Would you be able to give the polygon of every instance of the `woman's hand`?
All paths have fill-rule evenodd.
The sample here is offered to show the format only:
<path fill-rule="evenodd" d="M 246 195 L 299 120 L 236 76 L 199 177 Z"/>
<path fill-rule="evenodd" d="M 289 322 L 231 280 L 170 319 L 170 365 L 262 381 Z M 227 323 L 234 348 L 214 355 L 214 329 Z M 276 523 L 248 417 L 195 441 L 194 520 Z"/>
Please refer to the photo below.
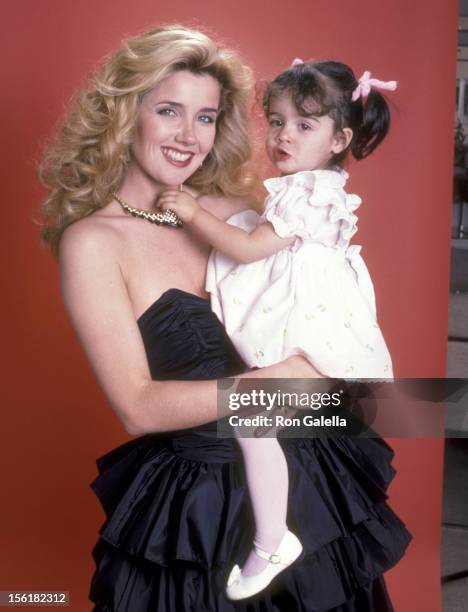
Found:
<path fill-rule="evenodd" d="M 276 378 L 289 379 L 293 378 L 298 379 L 322 379 L 327 378 L 314 368 L 306 358 L 300 355 L 294 355 L 274 365 L 251 371 L 240 378 Z M 276 406 L 270 415 L 271 416 L 278 414 L 286 418 L 292 418 L 302 408 L 297 406 Z M 262 437 L 269 434 L 273 428 L 279 431 L 285 428 L 282 426 L 277 427 L 269 426 L 262 426 L 255 429 L 254 437 Z M 292 383 L 291 391 L 298 391 L 297 384 Z M 287 381 L 285 381 L 285 391 L 287 391 Z"/>
<path fill-rule="evenodd" d="M 289 370 L 289 374 L 284 378 L 302 378 L 306 379 L 311 378 L 325 378 L 319 371 L 314 368 L 306 358 L 300 355 L 294 355 L 281 362 Z"/>
<path fill-rule="evenodd" d="M 157 207 L 163 210 L 172 209 L 183 222 L 190 223 L 196 213 L 200 208 L 198 203 L 189 193 L 175 189 L 167 189 L 159 196 L 157 203 Z"/>
<path fill-rule="evenodd" d="M 295 408 L 285 406 L 275 408 L 269 415 L 275 422 L 277 414 L 285 419 L 293 418 L 297 413 L 299 409 Z M 254 432 L 254 437 L 263 437 L 269 434 L 273 429 L 276 432 L 281 431 L 286 428 L 286 425 L 277 426 L 271 425 L 273 426 L 261 426 L 256 428 Z"/>

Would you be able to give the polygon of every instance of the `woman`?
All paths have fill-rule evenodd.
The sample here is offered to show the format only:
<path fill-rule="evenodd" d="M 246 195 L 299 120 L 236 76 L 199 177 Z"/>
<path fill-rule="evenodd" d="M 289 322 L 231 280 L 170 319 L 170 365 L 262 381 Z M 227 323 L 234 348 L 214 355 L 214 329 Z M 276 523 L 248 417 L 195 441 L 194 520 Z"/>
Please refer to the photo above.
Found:
<path fill-rule="evenodd" d="M 188 229 L 176 229 L 177 219 L 170 216 L 159 226 L 151 214 L 158 197 L 166 188 L 182 185 L 198 198 L 199 204 L 224 219 L 246 207 L 251 183 L 244 167 L 249 157 L 247 134 L 247 102 L 250 86 L 250 75 L 231 51 L 220 48 L 203 34 L 177 26 L 156 29 L 129 40 L 104 66 L 91 87 L 81 95 L 44 165 L 43 177 L 51 192 L 44 206 L 48 219 L 43 235 L 59 255 L 64 301 L 99 382 L 128 433 L 144 435 L 98 460 L 100 475 L 92 485 L 108 515 L 94 552 L 97 567 L 90 594 L 96 611 L 166 612 L 252 610 L 391 610 L 381 574 L 400 558 L 409 539 L 405 527 L 385 504 L 385 490 L 393 475 L 390 449 L 380 440 L 325 439 L 284 441 L 291 477 L 291 525 L 301 536 L 307 554 L 257 598 L 236 604 L 225 599 L 224 587 L 229 569 L 248 552 L 253 527 L 243 475 L 234 440 L 216 438 L 216 379 L 241 373 L 244 367 L 216 317 L 211 313 L 203 288 L 208 249 Z M 245 375 L 251 377 L 306 377 L 316 375 L 302 358 L 297 358 Z"/>

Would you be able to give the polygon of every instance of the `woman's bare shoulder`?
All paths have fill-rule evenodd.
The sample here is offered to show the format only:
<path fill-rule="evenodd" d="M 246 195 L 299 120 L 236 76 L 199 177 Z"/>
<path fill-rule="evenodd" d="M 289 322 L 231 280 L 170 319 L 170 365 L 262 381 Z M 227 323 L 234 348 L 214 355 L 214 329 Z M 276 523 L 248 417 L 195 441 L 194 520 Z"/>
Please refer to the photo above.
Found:
<path fill-rule="evenodd" d="M 60 240 L 59 255 L 60 259 L 69 256 L 108 252 L 108 253 L 119 244 L 120 233 L 121 217 L 111 215 L 93 214 L 76 221 L 69 225 L 64 231 Z"/>
<path fill-rule="evenodd" d="M 201 206 L 222 220 L 225 220 L 237 213 L 251 209 L 258 210 L 258 204 L 253 195 L 241 197 L 218 196 L 210 195 L 203 195 L 198 200 Z"/>

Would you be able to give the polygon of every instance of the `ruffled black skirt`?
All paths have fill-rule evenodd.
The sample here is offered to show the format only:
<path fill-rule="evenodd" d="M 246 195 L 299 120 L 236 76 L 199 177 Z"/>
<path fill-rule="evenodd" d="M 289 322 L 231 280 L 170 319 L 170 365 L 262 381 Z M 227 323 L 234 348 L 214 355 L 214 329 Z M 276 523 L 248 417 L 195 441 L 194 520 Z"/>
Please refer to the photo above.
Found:
<path fill-rule="evenodd" d="M 300 559 L 276 578 L 267 590 L 248 600 L 234 603 L 226 599 L 223 591 L 231 567 L 236 562 L 242 564 L 250 549 L 253 536 L 253 519 L 240 452 L 234 440 L 217 438 L 214 423 L 203 427 L 164 435 L 144 436 L 114 450 L 98 461 L 99 475 L 92 485 L 104 508 L 107 519 L 100 532 L 101 537 L 93 552 L 96 564 L 90 595 L 95 612 L 326 612 L 387 612 L 393 609 L 381 575 L 402 557 L 411 537 L 403 523 L 386 504 L 386 490 L 394 474 L 391 464 L 393 451 L 383 440 L 376 438 L 281 439 L 288 463 L 290 480 L 288 525 L 302 541 L 305 551 Z"/>

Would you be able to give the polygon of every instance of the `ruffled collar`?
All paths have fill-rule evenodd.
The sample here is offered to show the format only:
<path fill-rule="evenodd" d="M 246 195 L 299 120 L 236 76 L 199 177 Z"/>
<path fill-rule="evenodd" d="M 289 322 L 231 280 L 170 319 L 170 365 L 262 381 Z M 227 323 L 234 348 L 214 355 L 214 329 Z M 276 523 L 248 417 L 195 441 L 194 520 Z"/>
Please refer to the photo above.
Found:
<path fill-rule="evenodd" d="M 349 177 L 348 173 L 343 169 L 339 167 L 332 168 L 334 169 L 323 170 L 301 171 L 293 174 L 270 178 L 264 181 L 265 187 L 270 194 L 276 193 L 280 190 L 285 188 L 296 187 L 313 190 L 317 185 L 339 189 L 344 187 Z"/>

